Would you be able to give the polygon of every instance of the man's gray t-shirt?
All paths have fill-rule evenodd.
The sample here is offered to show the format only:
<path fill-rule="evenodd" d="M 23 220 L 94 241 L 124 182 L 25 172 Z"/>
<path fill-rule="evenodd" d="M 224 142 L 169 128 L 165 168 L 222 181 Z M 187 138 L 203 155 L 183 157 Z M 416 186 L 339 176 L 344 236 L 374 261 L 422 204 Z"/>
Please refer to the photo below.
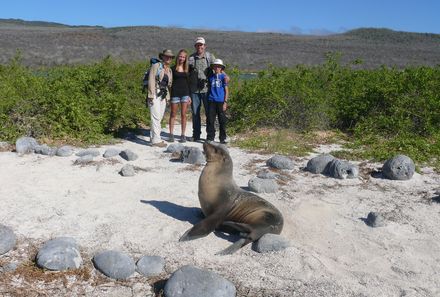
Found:
<path fill-rule="evenodd" d="M 203 56 L 198 56 L 197 53 L 193 53 L 188 59 L 189 67 L 197 69 L 198 77 L 199 80 L 205 80 L 206 82 L 203 88 L 196 91 L 198 93 L 206 93 L 208 92 L 208 88 L 207 79 L 208 70 L 210 66 L 208 62 L 212 62 L 215 58 L 213 54 L 206 52 Z"/>

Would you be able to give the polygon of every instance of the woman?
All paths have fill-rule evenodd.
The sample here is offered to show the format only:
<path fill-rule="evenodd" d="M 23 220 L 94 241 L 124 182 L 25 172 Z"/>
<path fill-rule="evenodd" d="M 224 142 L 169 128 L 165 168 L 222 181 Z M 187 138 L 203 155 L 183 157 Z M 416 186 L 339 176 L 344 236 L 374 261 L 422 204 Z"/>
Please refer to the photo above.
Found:
<path fill-rule="evenodd" d="M 172 85 L 173 77 L 170 65 L 174 56 L 171 50 L 166 49 L 161 53 L 159 54 L 160 62 L 153 64 L 150 70 L 148 82 L 148 92 L 147 96 L 150 110 L 151 123 L 150 136 L 152 146 L 163 147 L 167 146 L 160 136 L 161 128 L 161 123 L 165 110 L 167 101 L 170 100 L 170 89 Z"/>
<path fill-rule="evenodd" d="M 173 133 L 175 120 L 177 112 L 178 107 L 179 103 L 181 107 L 181 135 L 180 142 L 186 142 L 185 129 L 186 131 L 186 116 L 188 105 L 191 104 L 189 82 L 189 75 L 188 54 L 186 50 L 182 49 L 178 52 L 175 65 L 172 69 L 173 77 L 173 83 L 171 89 L 171 107 L 169 125 L 170 136 L 169 141 L 174 143 L 174 137 Z"/>

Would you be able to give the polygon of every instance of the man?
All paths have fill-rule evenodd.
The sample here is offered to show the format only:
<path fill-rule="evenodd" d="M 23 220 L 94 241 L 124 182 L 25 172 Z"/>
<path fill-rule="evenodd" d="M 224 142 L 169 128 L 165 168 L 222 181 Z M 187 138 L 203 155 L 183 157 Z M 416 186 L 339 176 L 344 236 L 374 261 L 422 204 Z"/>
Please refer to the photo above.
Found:
<path fill-rule="evenodd" d="M 203 103 L 205 111 L 205 115 L 207 118 L 208 104 L 208 100 L 207 96 L 208 92 L 208 78 L 211 70 L 210 67 L 211 62 L 215 59 L 214 55 L 206 51 L 206 45 L 204 37 L 197 37 L 195 41 L 195 52 L 188 59 L 190 70 L 190 78 L 191 100 L 193 129 L 192 140 L 195 141 L 199 141 L 201 133 L 201 107 Z"/>

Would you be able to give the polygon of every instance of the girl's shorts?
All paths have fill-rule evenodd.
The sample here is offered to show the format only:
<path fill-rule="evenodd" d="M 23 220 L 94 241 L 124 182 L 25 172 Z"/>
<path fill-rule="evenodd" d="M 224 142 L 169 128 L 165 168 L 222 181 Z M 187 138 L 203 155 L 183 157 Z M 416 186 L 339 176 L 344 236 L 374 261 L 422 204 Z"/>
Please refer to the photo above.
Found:
<path fill-rule="evenodd" d="M 172 97 L 171 99 L 171 103 L 176 104 L 181 103 L 185 103 L 189 101 L 190 97 L 188 96 L 184 96 L 180 97 Z"/>

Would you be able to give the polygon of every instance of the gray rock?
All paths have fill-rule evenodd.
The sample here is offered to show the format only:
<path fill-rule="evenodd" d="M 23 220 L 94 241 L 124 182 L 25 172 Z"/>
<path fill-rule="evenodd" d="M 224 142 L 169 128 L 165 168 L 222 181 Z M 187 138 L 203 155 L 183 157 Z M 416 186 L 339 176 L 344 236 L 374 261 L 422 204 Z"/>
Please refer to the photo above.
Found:
<path fill-rule="evenodd" d="M 137 261 L 136 266 L 136 270 L 141 274 L 145 276 L 152 276 L 160 274 L 165 271 L 164 270 L 165 261 L 162 257 L 158 256 L 144 256 Z"/>
<path fill-rule="evenodd" d="M 168 146 L 165 152 L 171 153 L 175 153 L 177 152 L 179 153 L 183 151 L 185 147 L 185 146 L 180 143 L 175 143 L 168 145 Z"/>
<path fill-rule="evenodd" d="M 290 242 L 286 239 L 280 235 L 267 233 L 268 234 L 263 235 L 260 239 L 253 243 L 252 248 L 256 251 L 260 253 L 263 253 L 283 250 L 289 247 L 290 246 Z"/>
<path fill-rule="evenodd" d="M 344 179 L 349 178 L 349 179 L 356 178 L 358 177 L 358 173 L 359 173 L 357 166 L 354 165 L 346 161 L 344 161 L 337 159 L 333 159 L 328 165 L 328 169 L 327 174 L 332 177 L 340 179 Z"/>
<path fill-rule="evenodd" d="M 323 154 L 315 157 L 309 160 L 305 169 L 307 171 L 317 174 L 326 174 L 327 172 L 329 163 L 335 159 L 332 155 L 327 154 Z"/>
<path fill-rule="evenodd" d="M 12 229 L 4 225 L 0 225 L 0 255 L 7 253 L 9 251 L 15 247 L 16 241 L 16 237 Z"/>
<path fill-rule="evenodd" d="M 211 271 L 203 270 L 190 265 L 187 265 L 182 267 L 173 273 L 165 285 L 164 292 L 166 297 L 230 297 L 236 297 L 236 289 L 233 283 Z"/>
<path fill-rule="evenodd" d="M 63 146 L 57 149 L 56 154 L 56 156 L 65 157 L 71 156 L 73 153 L 73 148 L 71 146 L 65 145 L 67 146 Z"/>
<path fill-rule="evenodd" d="M 187 163 L 191 164 L 200 165 L 206 162 L 206 161 L 205 157 L 200 149 L 195 147 L 184 147 L 184 148 L 181 154 L 181 159 L 183 163 Z"/>
<path fill-rule="evenodd" d="M 386 225 L 386 221 L 384 217 L 379 213 L 375 212 L 369 212 L 365 221 L 366 224 L 371 227 L 382 227 Z"/>
<path fill-rule="evenodd" d="M 18 262 L 10 262 L 12 263 L 8 263 L 2 266 L 0 266 L 0 273 L 5 273 L 15 271 L 18 267 Z"/>
<path fill-rule="evenodd" d="M 411 158 L 404 155 L 398 155 L 390 159 L 385 162 L 382 168 L 382 172 L 385 177 L 392 180 L 407 180 L 411 179 L 415 171 L 415 165 Z"/>
<path fill-rule="evenodd" d="M 36 261 L 38 266 L 45 269 L 56 271 L 61 271 L 71 269 L 77 269 L 81 266 L 82 262 L 82 258 L 80 254 L 79 249 L 74 239 L 69 237 L 60 237 L 47 241 L 39 251 L 36 257 Z"/>
<path fill-rule="evenodd" d="M 133 166 L 129 164 L 127 164 L 123 166 L 120 171 L 120 175 L 125 176 L 134 176 L 135 174 L 135 170 Z"/>
<path fill-rule="evenodd" d="M 76 153 L 76 156 L 81 157 L 88 155 L 90 155 L 94 157 L 96 157 L 100 155 L 100 154 L 99 150 L 95 149 L 84 149 Z"/>
<path fill-rule="evenodd" d="M 289 170 L 294 168 L 294 164 L 292 160 L 289 158 L 285 156 L 280 155 L 276 155 L 267 160 L 266 165 L 273 168 L 282 169 L 289 169 Z"/>
<path fill-rule="evenodd" d="M 108 149 L 104 152 L 103 157 L 106 158 L 114 157 L 120 154 L 121 150 L 119 149 L 114 148 L 110 148 Z"/>
<path fill-rule="evenodd" d="M 48 145 L 44 144 L 42 145 L 40 145 L 36 146 L 34 151 L 36 154 L 40 154 L 48 156 L 53 156 L 56 154 L 57 150 L 57 148 L 55 147 L 49 147 Z"/>
<path fill-rule="evenodd" d="M 100 272 L 109 277 L 115 279 L 126 279 L 132 275 L 135 271 L 135 264 L 133 260 L 127 255 L 123 253 L 116 251 L 105 251 L 94 256 L 93 261 L 95 266 Z"/>
<path fill-rule="evenodd" d="M 275 179 L 279 177 L 279 175 L 268 170 L 260 170 L 262 171 L 258 172 L 257 177 L 263 179 Z"/>
<path fill-rule="evenodd" d="M 264 179 L 256 177 L 255 178 L 251 178 L 248 183 L 248 186 L 251 191 L 258 193 L 274 193 L 278 191 L 279 187 L 277 183 L 274 179 Z"/>
<path fill-rule="evenodd" d="M 16 152 L 20 154 L 26 154 L 34 152 L 36 146 L 37 147 L 38 145 L 38 143 L 34 138 L 30 137 L 21 137 L 16 140 Z"/>
<path fill-rule="evenodd" d="M 128 161 L 133 161 L 137 159 L 138 158 L 137 154 L 136 154 L 130 150 L 126 149 L 128 150 L 121 151 L 119 155 L 124 159 Z"/>
<path fill-rule="evenodd" d="M 81 157 L 76 160 L 75 160 L 74 164 L 77 165 L 84 165 L 89 163 L 93 161 L 94 156 L 92 155 L 85 155 Z"/>
<path fill-rule="evenodd" d="M 10 144 L 8 142 L 0 141 L 0 150 L 5 150 L 9 148 L 10 146 Z"/>

